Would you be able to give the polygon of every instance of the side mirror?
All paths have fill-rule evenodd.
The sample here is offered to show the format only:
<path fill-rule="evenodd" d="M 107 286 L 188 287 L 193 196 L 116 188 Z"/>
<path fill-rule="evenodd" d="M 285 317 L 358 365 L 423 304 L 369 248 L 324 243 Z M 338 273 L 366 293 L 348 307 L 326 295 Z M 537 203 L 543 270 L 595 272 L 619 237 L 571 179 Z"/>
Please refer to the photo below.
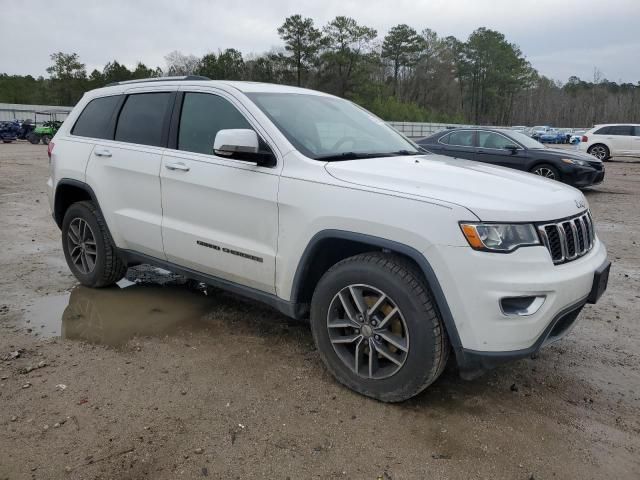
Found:
<path fill-rule="evenodd" d="M 259 144 L 257 135 L 255 131 L 248 129 L 224 129 L 219 131 L 216 135 L 213 148 L 216 155 L 226 156 L 230 156 L 236 153 L 257 153 Z"/>
<path fill-rule="evenodd" d="M 509 144 L 505 146 L 504 149 L 511 151 L 512 155 L 513 153 L 514 155 L 519 148 L 519 147 L 513 144 Z"/>
<path fill-rule="evenodd" d="M 275 165 L 275 158 L 272 153 L 259 151 L 259 139 L 257 133 L 250 129 L 224 129 L 217 132 L 214 142 L 213 150 L 216 155 L 222 156 L 239 160 L 254 162 L 261 166 L 271 166 Z"/>

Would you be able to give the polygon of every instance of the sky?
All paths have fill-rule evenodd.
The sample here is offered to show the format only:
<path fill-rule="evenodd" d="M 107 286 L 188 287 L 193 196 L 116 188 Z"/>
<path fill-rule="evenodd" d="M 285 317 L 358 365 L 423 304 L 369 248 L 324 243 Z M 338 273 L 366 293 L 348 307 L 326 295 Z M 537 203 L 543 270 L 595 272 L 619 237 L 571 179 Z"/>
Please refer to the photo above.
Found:
<path fill-rule="evenodd" d="M 518 45 L 531 64 L 543 75 L 564 82 L 573 74 L 585 80 L 593 80 L 595 67 L 610 81 L 638 83 L 640 79 L 640 0 L 290 0 L 190 0 L 32 0 L 28 1 L 0 0 L 0 73 L 41 75 L 45 76 L 50 54 L 58 51 L 78 53 L 88 72 L 115 59 L 131 67 L 140 61 L 150 67 L 165 66 L 164 56 L 174 50 L 199 56 L 227 48 L 237 48 L 245 54 L 258 54 L 283 46 L 276 31 L 287 16 L 298 13 L 314 19 L 316 26 L 322 26 L 338 15 L 351 16 L 361 24 L 376 28 L 381 39 L 394 24 L 406 23 L 419 31 L 428 27 L 443 36 L 452 35 L 464 41 L 474 29 L 484 26 L 502 32 L 510 42 Z"/>

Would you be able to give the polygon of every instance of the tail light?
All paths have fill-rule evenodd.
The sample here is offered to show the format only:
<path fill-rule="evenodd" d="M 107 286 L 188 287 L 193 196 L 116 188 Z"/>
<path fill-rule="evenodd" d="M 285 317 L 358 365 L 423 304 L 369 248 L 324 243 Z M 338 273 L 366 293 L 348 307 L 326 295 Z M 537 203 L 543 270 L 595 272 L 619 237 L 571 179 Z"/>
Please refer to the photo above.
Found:
<path fill-rule="evenodd" d="M 51 160 L 51 156 L 55 145 L 54 142 L 49 141 L 47 152 L 49 160 Z"/>
<path fill-rule="evenodd" d="M 583 143 L 586 143 L 588 141 L 588 137 L 584 135 L 582 137 L 581 135 L 581 140 L 579 140 Z"/>

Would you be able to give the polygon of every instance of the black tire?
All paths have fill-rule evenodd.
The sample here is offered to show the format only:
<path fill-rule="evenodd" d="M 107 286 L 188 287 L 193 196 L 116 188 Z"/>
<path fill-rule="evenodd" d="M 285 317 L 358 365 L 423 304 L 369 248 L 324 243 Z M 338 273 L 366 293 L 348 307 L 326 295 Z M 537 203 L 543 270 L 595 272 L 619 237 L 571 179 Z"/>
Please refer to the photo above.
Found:
<path fill-rule="evenodd" d="M 125 263 L 119 258 L 103 217 L 94 203 L 90 201 L 81 201 L 71 205 L 65 213 L 62 226 L 62 246 L 67 263 L 74 276 L 85 286 L 96 288 L 109 286 L 123 278 L 127 270 Z M 69 232 L 73 222 L 86 222 L 94 239 L 96 256 L 92 262 L 93 266 L 90 270 L 82 271 L 83 265 L 77 265 L 72 258 L 71 252 L 74 247 Z"/>
<path fill-rule="evenodd" d="M 27 140 L 32 144 L 39 144 L 40 142 L 40 136 L 34 133 L 32 133 L 27 136 Z"/>
<path fill-rule="evenodd" d="M 361 394 L 386 402 L 397 402 L 406 400 L 421 392 L 439 377 L 447 362 L 450 350 L 450 344 L 443 324 L 440 318 L 428 286 L 422 275 L 411 263 L 396 255 L 373 252 L 348 258 L 336 264 L 323 275 L 314 292 L 311 307 L 311 326 L 314 339 L 321 357 L 327 368 L 340 383 Z M 370 378 L 357 374 L 353 365 L 349 366 L 337 352 L 332 343 L 328 320 L 332 301 L 338 298 L 338 294 L 349 285 L 365 284 L 380 290 L 397 306 L 407 331 L 407 349 L 402 365 L 392 374 L 383 378 Z M 377 354 L 376 364 L 385 358 Z M 371 336 L 366 341 L 373 340 Z"/>
<path fill-rule="evenodd" d="M 557 169 L 551 165 L 547 164 L 539 164 L 532 168 L 529 172 L 541 176 L 548 179 L 560 181 L 561 180 L 560 175 Z"/>
<path fill-rule="evenodd" d="M 610 157 L 610 151 L 606 145 L 602 144 L 595 144 L 591 146 L 586 152 L 598 158 L 602 161 L 607 161 Z"/>

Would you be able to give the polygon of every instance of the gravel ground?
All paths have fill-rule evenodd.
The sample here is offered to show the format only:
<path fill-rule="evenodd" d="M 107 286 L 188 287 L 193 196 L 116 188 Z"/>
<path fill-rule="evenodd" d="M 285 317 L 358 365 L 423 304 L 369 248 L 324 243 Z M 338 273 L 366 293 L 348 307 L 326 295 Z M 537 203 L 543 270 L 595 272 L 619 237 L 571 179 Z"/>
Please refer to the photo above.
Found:
<path fill-rule="evenodd" d="M 601 237 L 607 244 L 613 264 L 608 292 L 596 306 L 587 306 L 570 336 L 542 351 L 538 357 L 503 366 L 474 381 L 462 381 L 452 367 L 423 394 L 403 404 L 384 404 L 359 396 L 338 385 L 323 368 L 306 324 L 294 322 L 265 307 L 219 292 L 190 289 L 181 278 L 153 268 L 131 269 L 119 288 L 92 290 L 79 287 L 67 269 L 60 246 L 59 231 L 51 219 L 45 193 L 47 166 L 46 147 L 15 143 L 0 146 L 0 414 L 0 479 L 39 479 L 312 478 L 399 479 L 407 478 L 492 479 L 640 478 L 640 236 L 640 160 L 608 162 L 606 182 L 586 192 Z"/>

